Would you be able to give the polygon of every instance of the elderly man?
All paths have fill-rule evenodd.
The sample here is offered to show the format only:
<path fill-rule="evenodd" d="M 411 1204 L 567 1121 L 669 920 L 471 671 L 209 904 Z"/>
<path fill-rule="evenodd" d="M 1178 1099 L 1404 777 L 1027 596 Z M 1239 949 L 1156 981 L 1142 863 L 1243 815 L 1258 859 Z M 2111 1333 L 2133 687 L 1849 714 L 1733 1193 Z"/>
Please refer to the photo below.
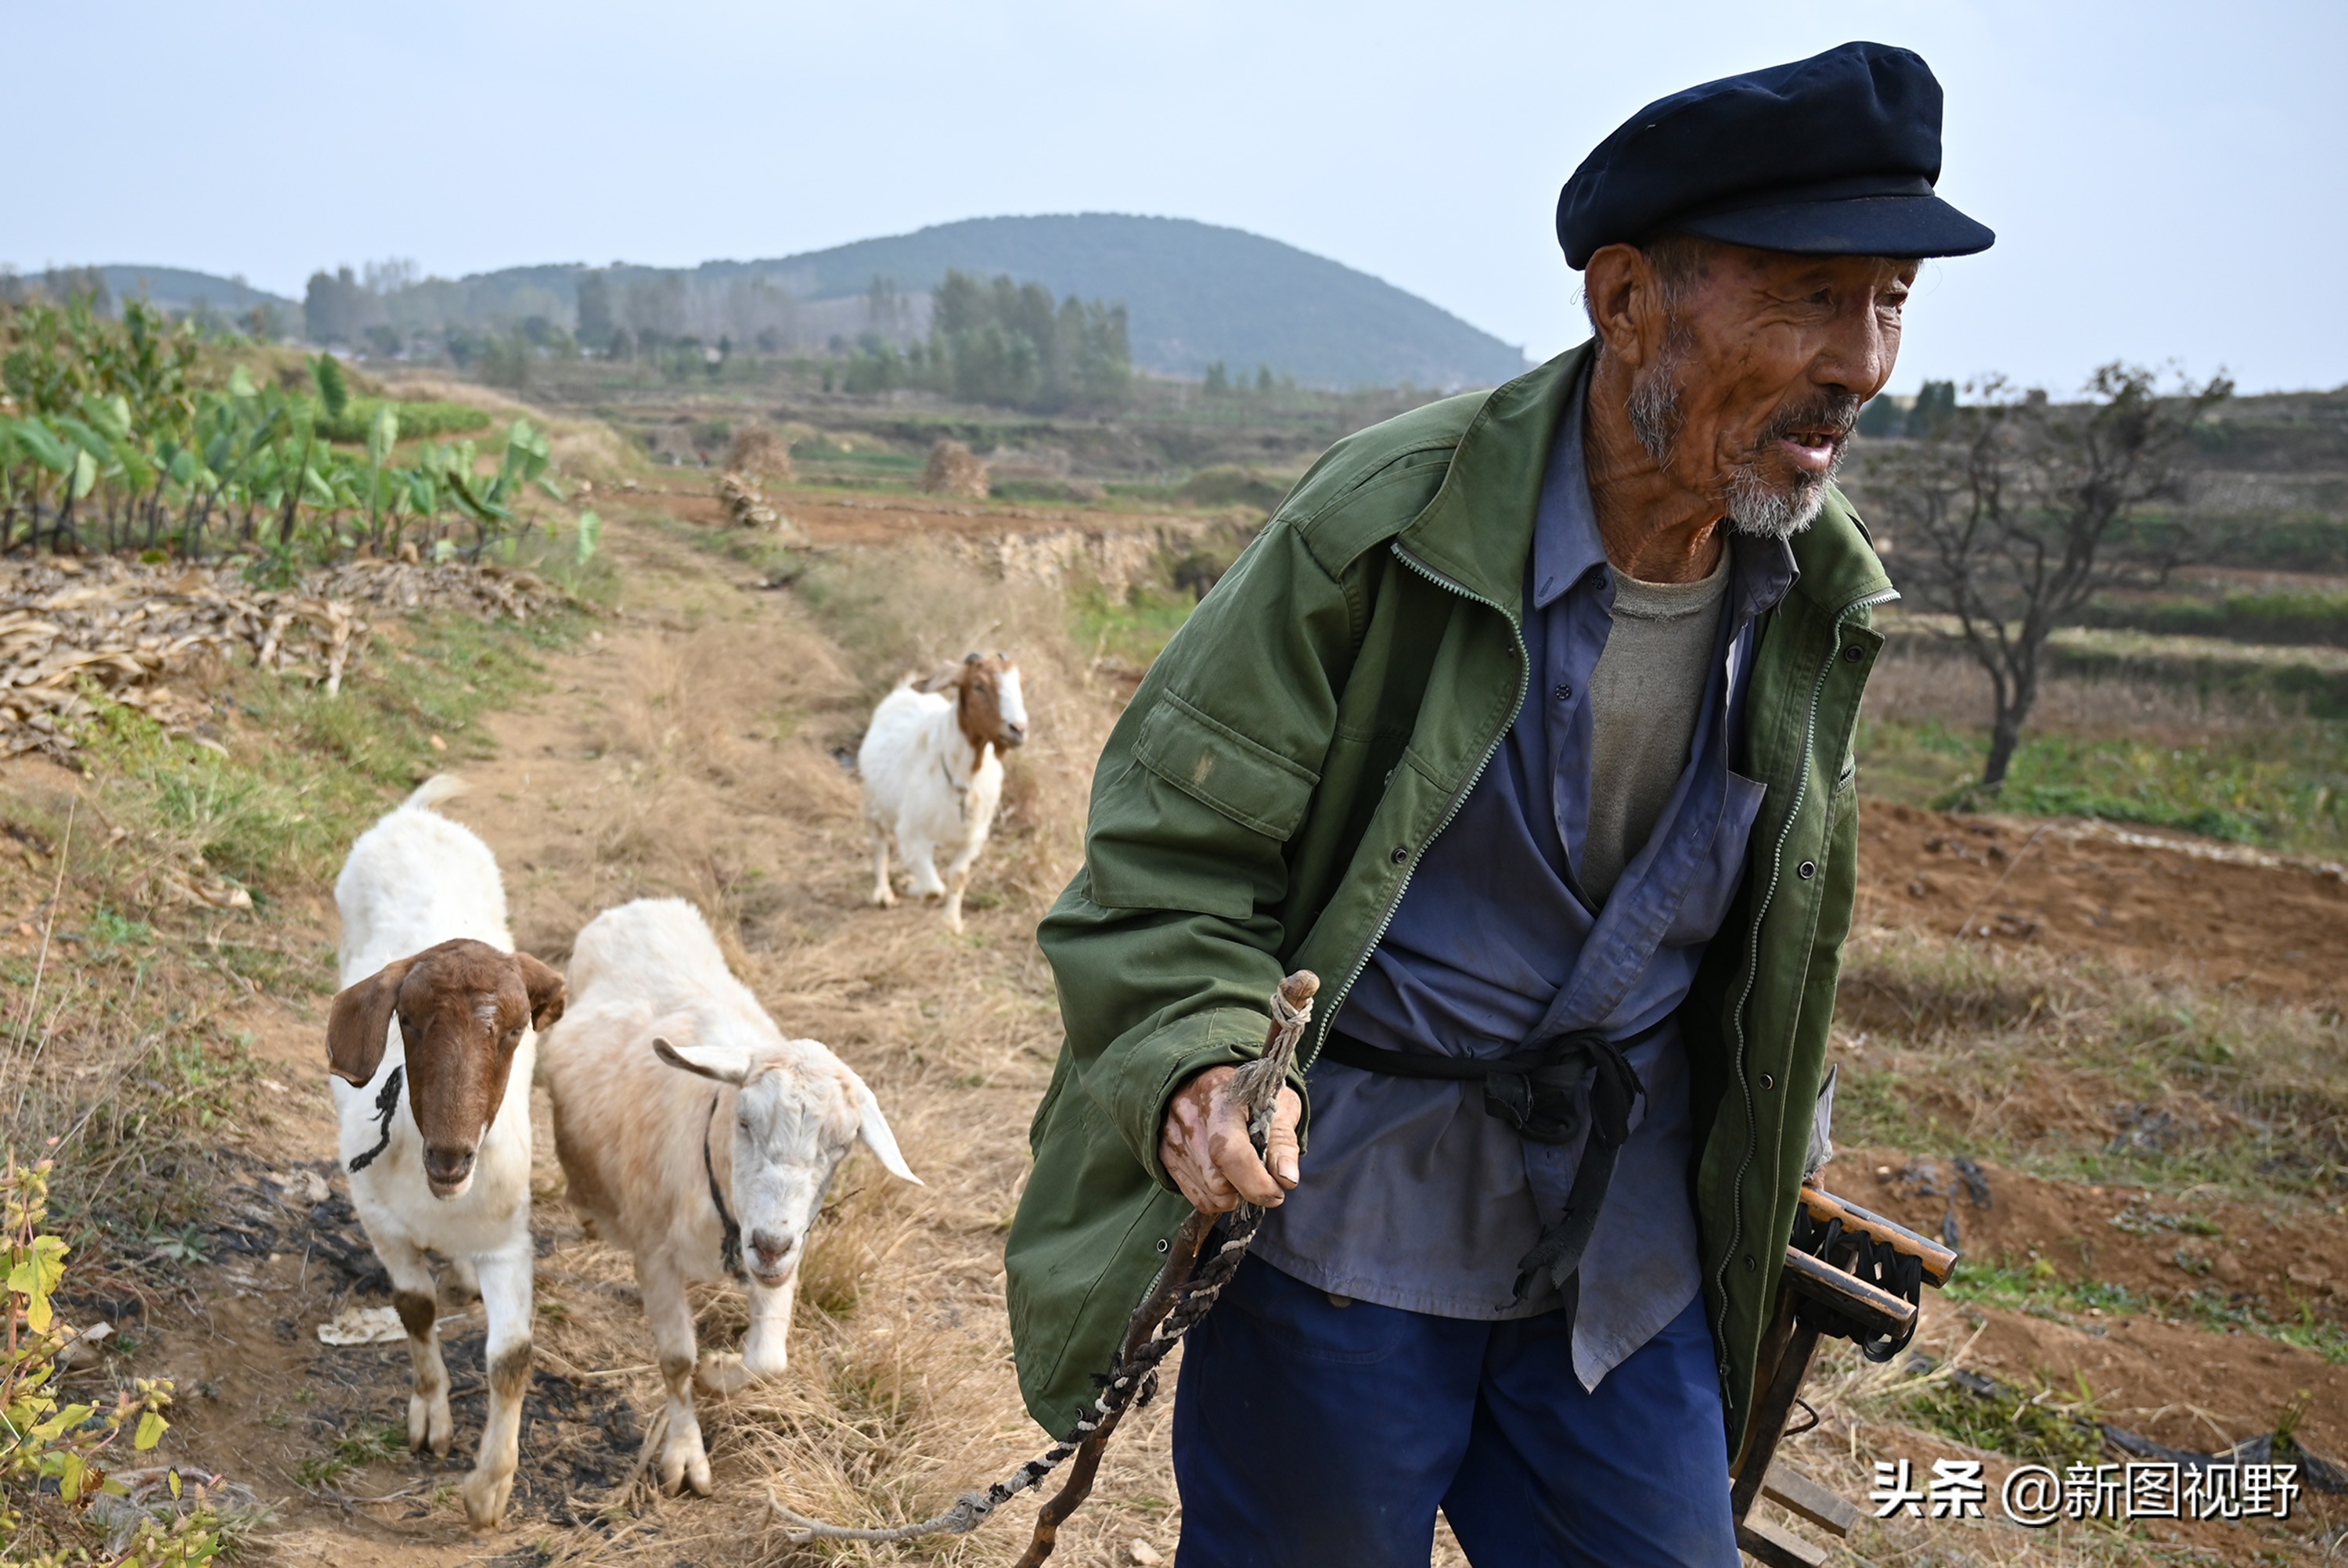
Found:
<path fill-rule="evenodd" d="M 1854 725 L 1890 583 L 1831 476 L 1859 409 L 1890 377 L 1916 258 L 1980 251 L 1993 234 L 1939 200 L 1941 88 L 1916 55 L 1859 42 L 1798 63 L 1694 87 L 1643 108 L 1589 156 L 1561 193 L 1557 232 L 1584 286 L 1594 340 L 1494 392 L 1437 403 L 1342 441 L 1313 467 L 1160 658 L 1107 744 L 1094 785 L 1086 864 L 1039 932 L 1058 981 L 1067 1040 L 1035 1123 L 1035 1164 L 1007 1246 L 1011 1314 L 1028 1408 L 1047 1428 L 1067 1429 L 1187 1208 L 1272 1207 L 1251 1255 L 1186 1348 L 1173 1430 L 1185 1568 L 1425 1565 L 1438 1508 L 1477 1564 L 1734 1564 L 1727 1463 L 1750 1412 L 1755 1364 L 1792 1216 L 1855 885 Z M 1324 978 L 1318 1016 L 1262 1163 L 1225 1100 L 1231 1064 L 1262 1049 L 1265 994 L 1296 966 Z"/>

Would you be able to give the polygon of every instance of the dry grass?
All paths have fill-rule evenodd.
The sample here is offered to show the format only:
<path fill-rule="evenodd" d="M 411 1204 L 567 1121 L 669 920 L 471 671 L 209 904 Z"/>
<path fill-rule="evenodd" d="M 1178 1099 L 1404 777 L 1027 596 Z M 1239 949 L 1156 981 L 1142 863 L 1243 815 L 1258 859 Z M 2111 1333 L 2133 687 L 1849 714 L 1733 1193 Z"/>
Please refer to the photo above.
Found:
<path fill-rule="evenodd" d="M 2116 675 L 2096 677 L 2057 672 L 2045 678 L 2029 725 L 2033 733 L 2052 733 L 2085 739 L 2120 737 L 2200 744 L 2228 735 L 2256 734 L 2291 720 L 2269 692 L 2246 688 L 2208 693 L 2173 680 Z M 1986 733 L 1993 712 L 1989 676 L 1961 647 L 1918 636 L 1893 637 L 1869 677 L 1865 712 L 1871 720 L 1910 723 L 1937 723 L 1962 733 Z"/>
<path fill-rule="evenodd" d="M 2125 970 L 2031 947 L 1959 942 L 1914 928 L 1862 927 L 1853 934 L 1838 1004 L 1836 1052 L 1846 1071 L 1837 1112 L 1847 1139 L 1988 1154 L 2048 1173 L 2179 1186 L 2205 1181 L 2262 1199 L 2291 1192 L 2335 1197 L 2348 1180 L 2348 1062 L 2337 1013 Z M 2157 1137 L 2115 1142 L 2128 1124 L 2157 1131 Z"/>

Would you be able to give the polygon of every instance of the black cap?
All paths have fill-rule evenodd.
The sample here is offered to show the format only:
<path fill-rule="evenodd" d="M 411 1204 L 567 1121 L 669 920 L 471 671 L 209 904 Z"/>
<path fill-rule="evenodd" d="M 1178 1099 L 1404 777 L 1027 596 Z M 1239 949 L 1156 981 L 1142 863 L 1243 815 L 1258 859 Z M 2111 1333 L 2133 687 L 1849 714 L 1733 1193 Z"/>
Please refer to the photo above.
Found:
<path fill-rule="evenodd" d="M 1991 247 L 1995 234 L 1933 194 L 1941 162 L 1942 90 L 1925 62 L 1911 50 L 1853 41 L 1805 60 L 1695 86 L 1646 106 L 1590 153 L 1560 192 L 1556 230 L 1570 265 L 1579 271 L 1607 243 L 1640 243 L 1667 232 L 1684 232 L 1748 246 L 1799 253 L 1919 257 L 1971 254 Z"/>

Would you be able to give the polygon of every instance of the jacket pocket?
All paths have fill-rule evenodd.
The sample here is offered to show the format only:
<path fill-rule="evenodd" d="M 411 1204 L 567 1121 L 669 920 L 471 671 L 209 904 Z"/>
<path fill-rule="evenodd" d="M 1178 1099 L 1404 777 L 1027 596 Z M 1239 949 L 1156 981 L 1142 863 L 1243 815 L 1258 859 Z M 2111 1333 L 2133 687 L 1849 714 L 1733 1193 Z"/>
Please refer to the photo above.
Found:
<path fill-rule="evenodd" d="M 1169 784 L 1239 825 L 1284 844 L 1297 830 L 1308 806 L 1319 775 L 1211 718 L 1178 696 L 1165 694 L 1145 720 L 1136 742 L 1135 759 Z"/>

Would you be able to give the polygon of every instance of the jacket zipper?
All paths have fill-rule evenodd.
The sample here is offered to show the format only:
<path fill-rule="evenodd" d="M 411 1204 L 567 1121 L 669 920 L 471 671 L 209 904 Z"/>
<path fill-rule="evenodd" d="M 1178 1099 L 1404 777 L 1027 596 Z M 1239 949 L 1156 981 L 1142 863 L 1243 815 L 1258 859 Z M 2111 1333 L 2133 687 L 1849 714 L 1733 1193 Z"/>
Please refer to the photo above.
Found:
<path fill-rule="evenodd" d="M 1373 934 L 1326 1009 L 1321 1013 L 1321 1026 L 1312 1059 L 1317 1061 L 1321 1042 L 1324 1041 L 1350 991 L 1388 929 L 1425 850 L 1455 819 L 1507 737 L 1509 725 L 1504 723 L 1465 785 L 1453 796 L 1438 824 L 1414 850 Z M 1444 577 L 1416 559 L 1396 545 L 1389 552 L 1411 570 L 1442 588 L 1500 613 L 1510 627 L 1516 651 L 1519 679 L 1517 700 L 1509 711 L 1511 720 L 1521 710 L 1529 684 L 1529 656 L 1520 630 L 1499 604 Z M 1308 1061 L 1298 1067 L 1300 1072 L 1313 1065 Z"/>
<path fill-rule="evenodd" d="M 1754 1103 L 1746 1069 L 1745 1018 L 1759 969 L 1757 935 L 1781 878 L 1783 855 L 1806 796 L 1818 713 L 1825 688 L 1841 650 L 1839 632 L 1846 621 L 1861 610 L 1900 599 L 1897 589 L 1887 589 L 1848 603 L 1834 618 L 1829 651 L 1813 688 L 1801 747 L 1796 793 L 1773 855 L 1770 877 L 1750 923 L 1756 938 L 1753 960 L 1731 1018 L 1735 1038 L 1733 1062 L 1746 1120 L 1747 1143 L 1732 1184 L 1730 1244 L 1715 1276 L 1715 1289 L 1725 1298 L 1727 1275 L 1742 1241 L 1742 1187 L 1756 1149 Z M 1720 1371 L 1724 1380 L 1728 1373 L 1725 1361 Z"/>

